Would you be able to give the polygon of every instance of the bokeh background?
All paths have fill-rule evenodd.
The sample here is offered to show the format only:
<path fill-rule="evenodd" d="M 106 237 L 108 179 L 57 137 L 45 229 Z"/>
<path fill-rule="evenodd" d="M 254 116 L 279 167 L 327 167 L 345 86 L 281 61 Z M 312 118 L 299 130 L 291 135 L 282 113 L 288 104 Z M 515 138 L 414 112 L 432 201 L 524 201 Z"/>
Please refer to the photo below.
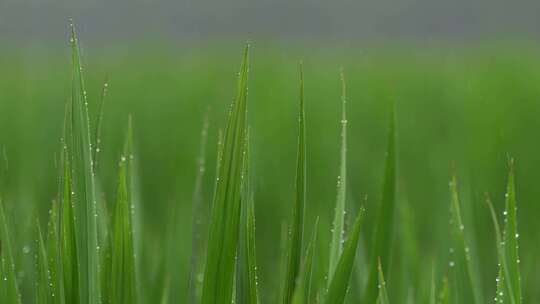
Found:
<path fill-rule="evenodd" d="M 217 134 L 224 125 L 227 109 L 235 94 L 235 81 L 244 42 L 252 42 L 249 107 L 252 147 L 252 167 L 257 219 L 257 253 L 262 300 L 266 303 L 277 303 L 281 233 L 292 212 L 296 148 L 298 99 L 298 61 L 303 60 L 305 72 L 308 171 L 307 226 L 308 234 L 316 216 L 322 217 L 318 276 L 322 282 L 335 200 L 339 158 L 340 92 L 339 72 L 342 67 L 346 76 L 349 124 L 348 207 L 352 215 L 367 194 L 365 236 L 373 232 L 371 212 L 380 200 L 389 103 L 396 102 L 398 130 L 398 195 L 393 259 L 388 279 L 391 298 L 398 299 L 422 299 L 427 293 L 432 261 L 441 275 L 447 271 L 449 243 L 449 180 L 455 163 L 473 258 L 481 270 L 483 295 L 489 299 L 494 293 L 497 268 L 494 233 L 484 199 L 487 192 L 502 214 L 508 158 L 516 158 L 520 249 L 525 303 L 540 302 L 540 228 L 538 224 L 540 181 L 540 61 L 538 39 L 540 32 L 540 1 L 394 1 L 284 1 L 125 1 L 1 0 L 0 5 L 0 133 L 2 194 L 11 227 L 23 296 L 32 299 L 36 218 L 45 223 L 51 203 L 58 193 L 58 160 L 65 102 L 69 100 L 71 82 L 68 18 L 73 17 L 79 31 L 92 118 L 96 117 L 102 83 L 108 77 L 110 90 L 105 102 L 102 159 L 98 172 L 103 198 L 112 203 L 116 193 L 117 166 L 129 113 L 133 116 L 136 153 L 140 184 L 141 207 L 138 211 L 143 220 L 143 285 L 149 299 L 161 292 L 165 272 L 173 272 L 171 298 L 182 302 L 186 294 L 191 250 L 192 199 L 201 131 L 205 114 L 210 118 L 204 182 L 204 201 L 210 204 L 213 188 Z M 362 290 L 367 248 L 362 245 L 349 301 Z M 174 256 L 174 265 L 165 264 L 166 255 Z M 166 241 L 171 230 L 173 243 Z"/>

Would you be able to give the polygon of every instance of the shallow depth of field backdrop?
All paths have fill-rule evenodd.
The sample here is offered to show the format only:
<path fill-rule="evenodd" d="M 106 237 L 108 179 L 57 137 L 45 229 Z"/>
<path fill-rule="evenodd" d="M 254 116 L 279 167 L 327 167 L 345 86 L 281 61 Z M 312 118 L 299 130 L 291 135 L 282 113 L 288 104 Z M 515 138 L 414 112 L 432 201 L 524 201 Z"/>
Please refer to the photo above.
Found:
<path fill-rule="evenodd" d="M 515 5 L 488 1 L 407 1 L 396 7 L 394 1 L 328 4 L 313 2 L 262 1 L 257 4 L 241 1 L 174 4 L 166 1 L 79 4 L 8 0 L 0 3 L 0 125 L 1 195 L 6 215 L 18 283 L 24 303 L 33 303 L 36 286 L 36 218 L 45 230 L 51 203 L 58 195 L 60 144 L 66 103 L 71 97 L 71 57 L 68 18 L 72 16 L 77 24 L 92 123 L 97 116 L 102 84 L 108 78 L 108 92 L 104 105 L 98 193 L 113 207 L 118 185 L 118 167 L 129 114 L 132 118 L 140 207 L 135 211 L 142 220 L 139 280 L 143 303 L 158 303 L 162 298 L 164 284 L 170 284 L 169 303 L 187 303 L 192 237 L 193 199 L 201 134 L 206 114 L 209 123 L 202 191 L 204 205 L 210 206 L 214 191 L 218 131 L 225 126 L 228 108 L 234 98 L 242 48 L 248 40 L 251 44 L 248 108 L 251 184 L 254 195 L 256 226 L 256 251 L 260 299 L 264 304 L 281 302 L 283 231 L 291 219 L 295 188 L 299 85 L 299 61 L 303 62 L 305 87 L 307 183 L 305 243 L 310 237 L 316 217 L 320 217 L 313 285 L 325 286 L 340 155 L 341 99 L 340 68 L 344 72 L 347 89 L 348 142 L 347 157 L 347 230 L 362 204 L 366 210 L 357 257 L 347 300 L 355 304 L 366 283 L 370 251 L 368 244 L 375 227 L 375 212 L 381 199 L 390 106 L 395 103 L 397 139 L 397 190 L 391 257 L 385 277 L 391 303 L 427 303 L 433 269 L 438 294 L 451 263 L 450 191 L 448 186 L 454 171 L 457 175 L 466 236 L 481 285 L 477 289 L 488 302 L 495 296 L 497 270 L 497 248 L 491 215 L 484 198 L 489 194 L 502 223 L 509 159 L 515 159 L 521 277 L 523 303 L 540 303 L 540 204 L 540 48 L 537 42 L 539 4 L 525 1 Z"/>

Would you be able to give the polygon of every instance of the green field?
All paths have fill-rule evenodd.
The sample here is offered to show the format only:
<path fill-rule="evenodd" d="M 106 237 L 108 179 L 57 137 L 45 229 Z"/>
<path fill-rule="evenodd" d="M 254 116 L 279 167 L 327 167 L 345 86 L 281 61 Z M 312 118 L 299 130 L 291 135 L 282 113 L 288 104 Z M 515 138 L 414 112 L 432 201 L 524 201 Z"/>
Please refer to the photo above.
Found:
<path fill-rule="evenodd" d="M 540 59 L 538 46 L 527 44 L 425 49 L 395 46 L 335 48 L 320 45 L 302 46 L 252 44 L 247 99 L 249 134 L 249 187 L 253 194 L 256 231 L 255 240 L 259 299 L 261 303 L 282 303 L 285 281 L 286 230 L 291 226 L 298 190 L 295 179 L 297 167 L 299 94 L 299 60 L 303 62 L 305 105 L 306 175 L 305 210 L 302 257 L 319 218 L 313 261 L 310 303 L 317 303 L 316 296 L 325 299 L 340 160 L 342 94 L 340 68 L 345 74 L 347 109 L 347 137 L 345 237 L 350 236 L 355 218 L 363 206 L 365 210 L 355 262 L 345 303 L 365 303 L 368 281 L 377 242 L 388 243 L 387 253 L 381 252 L 389 303 L 429 303 L 433 287 L 437 303 L 445 303 L 445 287 L 450 294 L 448 303 L 475 303 L 466 290 L 472 289 L 481 303 L 493 302 L 499 269 L 496 235 L 486 197 L 491 197 L 501 229 L 505 228 L 504 215 L 510 158 L 515 159 L 515 186 L 518 209 L 519 251 L 522 301 L 515 299 L 515 303 L 540 303 L 540 228 L 538 221 L 540 188 L 536 183 L 540 178 Z M 214 196 L 219 130 L 225 131 L 228 110 L 236 95 L 242 45 L 210 44 L 191 46 L 166 44 L 151 47 L 83 48 L 82 61 L 89 106 L 91 141 L 96 127 L 103 82 L 108 78 L 108 92 L 104 100 L 100 152 L 95 171 L 95 193 L 99 206 L 109 211 L 97 215 L 98 230 L 116 222 L 119 162 L 123 154 L 129 114 L 133 123 L 133 170 L 127 170 L 134 181 L 128 204 L 134 204 L 134 235 L 136 294 L 139 303 L 189 303 L 191 295 L 202 292 L 203 270 L 189 287 L 190 268 L 205 262 L 212 201 Z M 36 298 L 55 303 L 57 297 L 40 296 L 52 292 L 44 286 L 38 225 L 43 233 L 48 254 L 53 251 L 47 224 L 52 206 L 62 201 L 62 139 L 66 104 L 71 104 L 73 68 L 68 43 L 56 52 L 35 47 L 0 52 L 0 101 L 1 195 L 8 233 L 0 234 L 0 252 L 3 262 L 9 249 L 14 260 L 14 275 L 23 303 L 32 303 Z M 391 108 L 394 103 L 396 120 L 396 174 L 383 196 L 383 187 Z M 460 249 L 467 249 L 474 287 L 466 286 L 467 274 L 458 272 Z M 456 229 L 457 218 L 450 185 L 455 172 L 464 230 Z M 204 175 L 197 174 L 205 116 L 208 122 Z M 396 187 L 394 209 L 385 209 L 389 188 Z M 9 299 L 9 284 L 0 282 L 0 299 Z M 105 298 L 109 281 L 99 278 Z M 386 234 L 375 231 L 378 223 L 389 228 Z M 11 268 L 3 264 L 0 272 L 5 277 Z M 507 281 L 518 283 L 511 268 Z M 193 236 L 197 237 L 199 250 L 192 250 Z M 110 303 L 133 303 L 124 298 Z M 70 159 L 78 159 L 76 152 L 70 151 Z M 379 221 L 377 214 L 391 214 Z M 85 285 L 79 289 L 92 293 Z M 235 290 L 242 284 L 236 279 Z"/>

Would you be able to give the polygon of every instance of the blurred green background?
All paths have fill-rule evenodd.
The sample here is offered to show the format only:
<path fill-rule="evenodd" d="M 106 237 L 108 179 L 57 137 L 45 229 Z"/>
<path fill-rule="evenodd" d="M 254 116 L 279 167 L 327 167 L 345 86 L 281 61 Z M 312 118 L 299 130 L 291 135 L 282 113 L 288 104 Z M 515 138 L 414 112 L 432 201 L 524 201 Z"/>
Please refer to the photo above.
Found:
<path fill-rule="evenodd" d="M 279 264 L 282 228 L 292 213 L 296 149 L 298 98 L 298 61 L 303 60 L 305 72 L 308 174 L 307 220 L 308 234 L 316 216 L 321 216 L 318 282 L 322 283 L 335 201 L 340 139 L 340 67 L 344 69 L 347 85 L 349 133 L 348 162 L 348 209 L 358 210 L 364 195 L 368 196 L 364 236 L 371 235 L 374 218 L 371 212 L 380 199 L 389 105 L 394 100 L 397 108 L 398 138 L 398 195 L 393 258 L 387 280 L 391 298 L 421 297 L 428 291 L 432 260 L 439 275 L 447 272 L 450 198 L 448 183 L 455 163 L 472 255 L 481 270 L 484 295 L 489 298 L 494 294 L 497 265 L 494 233 L 484 194 L 490 193 L 498 211 L 502 215 L 508 157 L 516 158 L 519 229 L 524 303 L 540 302 L 540 246 L 539 212 L 540 144 L 537 139 L 540 128 L 540 47 L 534 43 L 498 43 L 463 46 L 442 46 L 420 47 L 403 44 L 340 47 L 314 42 L 300 44 L 254 43 L 249 88 L 249 123 L 251 127 L 252 169 L 257 221 L 257 254 L 262 301 L 275 304 L 280 281 Z M 235 84 L 242 44 L 222 43 L 177 44 L 149 43 L 111 47 L 83 47 L 83 58 L 92 118 L 95 119 L 102 83 L 108 76 L 109 90 L 104 109 L 102 159 L 98 172 L 103 197 L 110 203 L 116 195 L 117 166 L 129 113 L 133 116 L 136 157 L 140 182 L 141 208 L 137 211 L 143 219 L 143 285 L 148 297 L 161 291 L 165 256 L 174 255 L 172 290 L 173 299 L 181 299 L 186 295 L 191 247 L 192 199 L 201 131 L 205 114 L 209 116 L 209 138 L 206 155 L 207 171 L 204 180 L 204 201 L 209 204 L 212 196 L 218 130 L 224 126 L 227 110 L 235 94 Z M 46 224 L 47 213 L 58 192 L 58 160 L 65 104 L 70 95 L 70 57 L 67 41 L 64 48 L 15 47 L 0 51 L 0 147 L 2 151 L 2 190 L 24 297 L 32 294 L 36 218 Z M 174 244 L 166 244 L 166 237 L 173 214 L 178 214 L 172 228 Z M 363 284 L 360 275 L 354 276 L 350 301 Z M 364 269 L 366 247 L 361 244 L 357 271 Z"/>

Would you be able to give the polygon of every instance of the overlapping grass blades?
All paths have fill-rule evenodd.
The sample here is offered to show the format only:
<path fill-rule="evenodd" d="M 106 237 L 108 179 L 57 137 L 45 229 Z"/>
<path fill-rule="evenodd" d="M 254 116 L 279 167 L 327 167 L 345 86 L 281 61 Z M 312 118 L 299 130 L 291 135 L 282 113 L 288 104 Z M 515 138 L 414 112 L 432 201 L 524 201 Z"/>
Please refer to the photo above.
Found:
<path fill-rule="evenodd" d="M 47 255 L 47 251 L 44 239 L 41 230 L 39 222 L 35 223 L 38 228 L 37 236 L 38 234 L 37 255 L 37 281 L 36 287 L 37 291 L 36 298 L 36 304 L 53 304 L 53 297 L 52 288 L 53 283 L 50 273 Z"/>
<path fill-rule="evenodd" d="M 112 243 L 110 300 L 112 303 L 125 304 L 138 303 L 136 288 L 135 258 L 133 236 L 132 214 L 133 206 L 130 199 L 129 182 L 130 180 L 128 167 L 132 154 L 130 140 L 131 127 L 128 127 L 128 135 L 126 141 L 125 148 L 119 164 L 119 177 L 117 198 L 114 215 Z"/>
<path fill-rule="evenodd" d="M 301 266 L 301 261 L 303 244 L 304 220 L 306 193 L 306 154 L 305 131 L 304 87 L 304 80 L 302 63 L 299 67 L 300 81 L 300 96 L 298 130 L 298 150 L 297 158 L 295 199 L 292 208 L 293 209 L 292 222 L 289 231 L 289 236 L 287 248 L 287 259 L 284 288 L 283 300 L 283 304 L 290 304 L 292 300 L 294 293 Z"/>
<path fill-rule="evenodd" d="M 294 304 L 307 304 L 312 303 L 312 297 L 311 293 L 312 279 L 314 268 L 314 263 L 316 250 L 317 240 L 318 226 L 319 218 L 317 218 L 315 223 L 313 232 L 310 240 L 307 246 L 307 248 L 300 275 L 299 276 L 297 286 L 294 292 L 292 302 Z"/>
<path fill-rule="evenodd" d="M 369 276 L 364 298 L 364 303 L 375 303 L 378 293 L 377 283 L 378 279 L 378 259 L 380 259 L 383 266 L 383 272 L 387 273 L 387 268 L 390 263 L 390 258 L 393 235 L 393 230 L 394 214 L 396 195 L 396 155 L 395 106 L 393 103 L 390 109 L 390 118 L 388 132 L 386 159 L 381 203 L 379 207 L 374 237 L 371 243 L 372 246 Z"/>
<path fill-rule="evenodd" d="M 249 157 L 250 153 L 249 146 L 249 134 L 246 134 L 246 145 L 243 174 L 245 180 L 242 186 L 240 227 L 237 256 L 236 283 L 236 304 L 258 304 L 257 279 L 256 257 L 255 246 L 255 219 L 253 194 L 251 188 L 249 165 Z"/>
<path fill-rule="evenodd" d="M 339 304 L 343 303 L 348 289 L 350 277 L 352 272 L 360 235 L 362 222 L 363 222 L 364 211 L 362 209 L 357 216 L 351 231 L 345 243 L 344 248 L 330 282 L 329 288 L 325 298 L 324 303 L 329 304 Z"/>
<path fill-rule="evenodd" d="M 20 304 L 21 302 L 20 296 L 17 284 L 12 253 L 11 243 L 9 237 L 8 229 L 2 200 L 0 198 L 0 303 L 13 304 Z"/>
<path fill-rule="evenodd" d="M 72 191 L 75 220 L 75 238 L 77 246 L 77 251 L 79 290 L 79 304 L 95 304 L 100 303 L 101 299 L 99 268 L 100 257 L 99 252 L 97 220 L 97 204 L 95 194 L 95 188 L 90 131 L 87 96 L 83 77 L 78 40 L 73 23 L 71 23 L 71 41 L 73 68 L 71 119 L 71 138 L 68 142 L 68 146 L 72 169 Z"/>
<path fill-rule="evenodd" d="M 454 174 L 449 184 L 451 196 L 451 221 L 452 247 L 450 247 L 450 260 L 449 264 L 450 270 L 450 276 L 449 280 L 452 298 L 452 303 L 481 303 L 479 291 L 474 280 L 469 249 L 465 235 L 465 226 L 462 217 L 457 182 L 457 176 Z"/>
<path fill-rule="evenodd" d="M 232 106 L 225 131 L 223 147 L 220 163 L 211 220 L 201 303 L 206 304 L 228 303 L 232 302 L 234 276 L 235 272 L 235 261 L 239 236 L 241 194 L 243 179 L 242 173 L 245 153 L 245 144 L 247 124 L 247 87 L 249 67 L 249 44 L 244 50 L 242 63 L 239 76 L 237 91 L 237 96 Z"/>
<path fill-rule="evenodd" d="M 496 281 L 496 292 L 495 299 L 496 303 L 505 303 L 518 304 L 522 302 L 521 287 L 521 278 L 519 266 L 520 265 L 518 240 L 519 236 L 517 229 L 517 205 L 515 191 L 515 183 L 514 162 L 511 158 L 509 165 L 508 182 L 505 197 L 504 226 L 504 230 L 501 232 L 496 213 L 489 197 L 486 200 L 489 207 L 494 226 L 496 236 L 498 260 L 499 268 Z"/>
<path fill-rule="evenodd" d="M 328 277 L 328 285 L 337 265 L 340 256 L 342 252 L 344 233 L 344 227 L 346 208 L 346 198 L 347 166 L 347 126 L 346 103 L 346 91 L 344 75 L 342 70 L 341 74 L 342 94 L 341 98 L 342 104 L 341 133 L 340 165 L 340 170 L 337 183 L 337 194 L 334 218 L 333 222 L 331 243 L 330 250 L 330 255 Z"/>

